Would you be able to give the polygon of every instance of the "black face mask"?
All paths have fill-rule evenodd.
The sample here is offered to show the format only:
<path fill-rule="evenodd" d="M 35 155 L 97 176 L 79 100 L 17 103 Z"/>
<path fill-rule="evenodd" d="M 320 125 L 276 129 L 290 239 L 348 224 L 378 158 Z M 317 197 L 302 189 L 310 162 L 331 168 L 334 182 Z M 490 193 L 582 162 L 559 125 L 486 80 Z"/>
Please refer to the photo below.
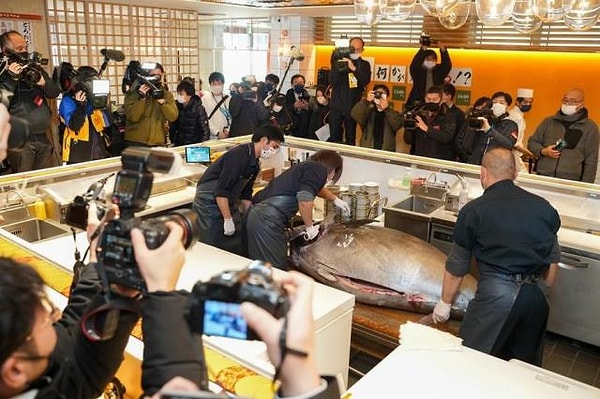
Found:
<path fill-rule="evenodd" d="M 434 112 L 439 110 L 440 106 L 440 104 L 438 103 L 426 103 L 426 104 L 425 108 L 430 111 Z"/>
<path fill-rule="evenodd" d="M 523 113 L 527 112 L 531 110 L 532 106 L 531 104 L 523 104 L 519 106 L 519 108 Z"/>
<path fill-rule="evenodd" d="M 268 93 L 269 92 L 273 90 L 274 86 L 272 83 L 265 83 L 263 87 L 264 87 L 264 91 Z"/>

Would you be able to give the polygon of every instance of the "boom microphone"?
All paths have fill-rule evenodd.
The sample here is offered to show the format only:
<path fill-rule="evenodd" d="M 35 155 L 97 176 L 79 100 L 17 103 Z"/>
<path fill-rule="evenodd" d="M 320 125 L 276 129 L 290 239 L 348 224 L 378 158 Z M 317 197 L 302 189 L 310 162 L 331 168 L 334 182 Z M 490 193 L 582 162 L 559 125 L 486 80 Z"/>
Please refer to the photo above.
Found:
<path fill-rule="evenodd" d="M 125 58 L 125 56 L 123 52 L 119 50 L 114 50 L 105 48 L 100 50 L 101 53 L 105 58 L 113 60 L 119 62 L 123 61 Z"/>
<path fill-rule="evenodd" d="M 290 57 L 298 61 L 300 61 L 304 60 L 305 57 L 301 50 L 297 47 L 295 46 L 291 46 L 290 53 Z"/>

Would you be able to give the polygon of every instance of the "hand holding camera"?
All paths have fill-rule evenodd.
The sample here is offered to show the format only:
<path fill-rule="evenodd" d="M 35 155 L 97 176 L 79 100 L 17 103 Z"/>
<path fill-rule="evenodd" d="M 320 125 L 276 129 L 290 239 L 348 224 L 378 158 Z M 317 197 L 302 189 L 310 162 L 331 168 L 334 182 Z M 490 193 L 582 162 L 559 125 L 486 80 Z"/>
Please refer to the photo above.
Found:
<path fill-rule="evenodd" d="M 87 101 L 87 97 L 85 92 L 84 90 L 80 90 L 76 92 L 74 98 L 77 102 L 81 103 L 85 103 Z"/>

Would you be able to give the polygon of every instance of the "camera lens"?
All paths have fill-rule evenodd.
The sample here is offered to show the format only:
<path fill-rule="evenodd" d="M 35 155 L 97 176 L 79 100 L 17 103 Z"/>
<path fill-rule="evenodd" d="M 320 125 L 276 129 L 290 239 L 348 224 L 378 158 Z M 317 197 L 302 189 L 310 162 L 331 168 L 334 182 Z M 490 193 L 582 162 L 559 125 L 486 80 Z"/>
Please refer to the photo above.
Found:
<path fill-rule="evenodd" d="M 180 209 L 169 213 L 169 214 L 156 218 L 156 220 L 161 222 L 172 221 L 182 227 L 183 231 L 182 242 L 185 248 L 188 248 L 198 241 L 200 233 L 199 226 L 197 222 L 197 214 L 192 209 Z"/>

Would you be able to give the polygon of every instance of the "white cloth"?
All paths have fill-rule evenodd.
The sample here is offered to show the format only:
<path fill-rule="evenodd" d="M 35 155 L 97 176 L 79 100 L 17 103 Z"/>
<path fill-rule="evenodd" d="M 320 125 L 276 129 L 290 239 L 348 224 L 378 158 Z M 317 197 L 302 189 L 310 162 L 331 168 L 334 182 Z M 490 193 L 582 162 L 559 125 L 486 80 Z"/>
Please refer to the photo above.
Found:
<path fill-rule="evenodd" d="M 515 106 L 509 110 L 509 113 L 507 119 L 513 120 L 517 124 L 518 128 L 518 137 L 515 145 L 523 145 L 523 141 L 525 133 L 526 125 L 524 114 L 519 108 Z M 518 171 L 525 171 L 527 170 L 521 158 L 522 153 L 518 151 L 513 149 L 512 151 L 517 165 Z"/>
<path fill-rule="evenodd" d="M 449 351 L 458 351 L 462 350 L 462 339 L 446 332 L 440 331 L 434 328 L 409 321 L 400 326 L 400 338 L 399 342 L 402 348 L 406 350 L 426 350 Z"/>

